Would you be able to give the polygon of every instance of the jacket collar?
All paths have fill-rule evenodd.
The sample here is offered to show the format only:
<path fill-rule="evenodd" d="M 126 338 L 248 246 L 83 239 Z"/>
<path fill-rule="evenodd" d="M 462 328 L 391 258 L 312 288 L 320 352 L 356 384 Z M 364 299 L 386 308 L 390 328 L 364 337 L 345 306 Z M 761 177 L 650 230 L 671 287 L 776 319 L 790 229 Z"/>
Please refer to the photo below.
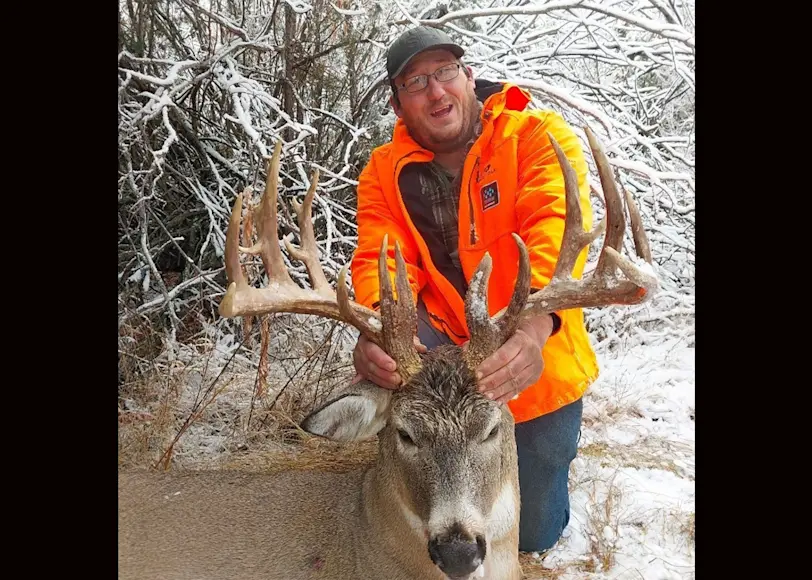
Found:
<path fill-rule="evenodd" d="M 519 87 L 511 83 L 501 83 L 478 79 L 475 82 L 475 93 L 480 101 L 484 103 L 483 112 L 483 116 L 487 111 L 494 117 L 498 116 L 504 109 L 521 111 L 524 110 L 531 99 L 530 94 Z"/>

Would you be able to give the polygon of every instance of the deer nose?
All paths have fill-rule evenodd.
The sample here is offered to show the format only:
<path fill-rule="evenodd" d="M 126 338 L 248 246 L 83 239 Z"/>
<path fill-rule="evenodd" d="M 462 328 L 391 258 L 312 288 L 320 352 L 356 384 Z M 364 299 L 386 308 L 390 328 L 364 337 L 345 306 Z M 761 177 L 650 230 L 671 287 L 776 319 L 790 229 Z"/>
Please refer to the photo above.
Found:
<path fill-rule="evenodd" d="M 483 563 L 486 552 L 486 545 L 484 537 L 479 534 L 474 541 L 455 535 L 433 538 L 429 543 L 429 553 L 433 562 L 451 579 L 466 578 L 470 575 Z"/>

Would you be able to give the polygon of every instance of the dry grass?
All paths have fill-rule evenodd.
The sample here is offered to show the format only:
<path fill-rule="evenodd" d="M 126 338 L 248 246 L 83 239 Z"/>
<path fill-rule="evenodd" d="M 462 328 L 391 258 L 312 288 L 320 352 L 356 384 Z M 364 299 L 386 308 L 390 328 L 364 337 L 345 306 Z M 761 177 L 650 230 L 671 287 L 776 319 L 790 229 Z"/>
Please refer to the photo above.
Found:
<path fill-rule="evenodd" d="M 681 533 L 686 536 L 689 541 L 692 545 L 695 545 L 695 515 L 694 511 L 689 513 L 680 515 L 681 523 L 679 528 Z"/>
<path fill-rule="evenodd" d="M 589 540 L 591 559 L 584 564 L 584 569 L 589 572 L 602 571 L 608 571 L 615 565 L 616 544 L 619 536 L 620 516 L 618 508 L 622 502 L 622 492 L 611 480 L 608 484 L 608 491 L 604 494 L 599 493 L 597 485 L 593 485 L 589 494 L 590 504 L 594 507 L 589 512 L 586 531 Z"/>
<path fill-rule="evenodd" d="M 597 567 L 592 556 L 588 557 L 582 557 L 578 559 L 560 563 L 556 568 L 548 568 L 544 566 L 544 557 L 537 558 L 531 553 L 519 552 L 519 559 L 523 574 L 523 580 L 531 580 L 554 579 L 560 578 L 566 574 L 571 578 L 573 574 L 577 574 L 581 577 L 585 578 L 596 574 Z"/>
<path fill-rule="evenodd" d="M 234 454 L 217 465 L 221 469 L 262 472 L 266 473 L 290 470 L 328 470 L 334 472 L 344 472 L 366 467 L 373 462 L 377 454 L 377 439 L 373 439 L 351 443 L 336 443 L 323 438 L 304 435 L 297 444 L 291 444 L 286 450 L 267 451 L 239 454 Z"/>
<path fill-rule="evenodd" d="M 627 419 L 638 419 L 644 417 L 644 413 L 640 409 L 641 396 L 633 387 L 638 379 L 635 373 L 625 372 L 617 376 L 610 377 L 600 389 L 590 391 L 590 404 L 583 416 L 583 426 L 588 427 L 596 427 L 602 425 L 608 425 L 620 423 Z"/>
<path fill-rule="evenodd" d="M 205 339 L 179 347 L 171 357 L 144 329 L 124 328 L 120 335 L 119 410 L 119 466 L 126 467 L 196 468 L 222 463 L 233 458 L 238 461 L 248 453 L 267 453 L 279 449 L 289 452 L 301 444 L 302 437 L 296 426 L 306 414 L 351 377 L 346 352 L 339 354 L 343 329 L 306 316 L 304 321 L 291 316 L 275 318 L 272 324 L 273 339 L 269 347 L 268 366 L 252 364 L 259 346 L 260 324 L 255 324 L 249 351 L 243 348 L 231 353 L 217 352 L 213 343 Z M 258 388 L 267 379 L 268 389 Z"/>
<path fill-rule="evenodd" d="M 671 509 L 659 514 L 661 519 L 661 528 L 674 536 L 678 545 L 683 549 L 687 551 L 692 551 L 695 547 L 695 512 L 675 509 Z"/>
<path fill-rule="evenodd" d="M 658 469 L 668 471 L 679 477 L 684 477 L 693 481 L 693 476 L 688 475 L 673 461 L 678 454 L 674 443 L 663 439 L 651 437 L 644 441 L 633 445 L 608 444 L 601 442 L 589 444 L 580 447 L 578 453 L 582 456 L 596 459 L 601 467 L 630 467 L 638 469 Z"/>
<path fill-rule="evenodd" d="M 532 553 L 522 553 L 518 554 L 525 580 L 548 579 L 558 579 L 564 572 L 559 569 L 549 569 L 544 567 L 541 558 L 534 557 Z"/>
<path fill-rule="evenodd" d="M 139 356 L 145 348 L 157 348 L 155 344 L 148 341 L 146 347 L 140 342 L 128 343 L 133 347 L 120 350 L 120 362 L 118 422 L 119 466 L 144 466 L 157 461 L 156 451 L 168 447 L 172 439 L 176 421 L 176 412 L 180 395 L 189 379 L 187 373 L 174 369 L 169 365 L 156 361 L 156 355 L 150 360 Z"/>

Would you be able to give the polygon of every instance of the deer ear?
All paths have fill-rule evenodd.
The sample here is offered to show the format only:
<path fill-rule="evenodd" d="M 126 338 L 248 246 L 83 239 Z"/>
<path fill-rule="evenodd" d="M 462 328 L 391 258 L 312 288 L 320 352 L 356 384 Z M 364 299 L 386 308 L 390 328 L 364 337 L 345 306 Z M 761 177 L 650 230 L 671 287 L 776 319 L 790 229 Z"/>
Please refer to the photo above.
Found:
<path fill-rule="evenodd" d="M 301 426 L 307 432 L 337 441 L 354 441 L 373 437 L 386 425 L 392 391 L 378 386 L 366 380 L 362 380 L 315 410 L 304 419 Z"/>

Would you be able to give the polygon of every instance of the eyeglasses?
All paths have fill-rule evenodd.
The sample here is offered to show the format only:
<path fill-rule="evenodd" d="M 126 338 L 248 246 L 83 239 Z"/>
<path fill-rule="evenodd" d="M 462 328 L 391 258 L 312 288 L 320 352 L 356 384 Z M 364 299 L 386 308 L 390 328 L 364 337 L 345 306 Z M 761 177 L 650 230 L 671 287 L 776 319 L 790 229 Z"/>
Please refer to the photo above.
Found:
<path fill-rule="evenodd" d="M 461 65 L 457 63 L 442 66 L 433 73 L 414 76 L 408 79 L 402 84 L 398 86 L 398 90 L 404 89 L 408 93 L 412 94 L 422 91 L 428 86 L 429 78 L 433 76 L 437 81 L 443 83 L 451 81 L 459 75 Z"/>

